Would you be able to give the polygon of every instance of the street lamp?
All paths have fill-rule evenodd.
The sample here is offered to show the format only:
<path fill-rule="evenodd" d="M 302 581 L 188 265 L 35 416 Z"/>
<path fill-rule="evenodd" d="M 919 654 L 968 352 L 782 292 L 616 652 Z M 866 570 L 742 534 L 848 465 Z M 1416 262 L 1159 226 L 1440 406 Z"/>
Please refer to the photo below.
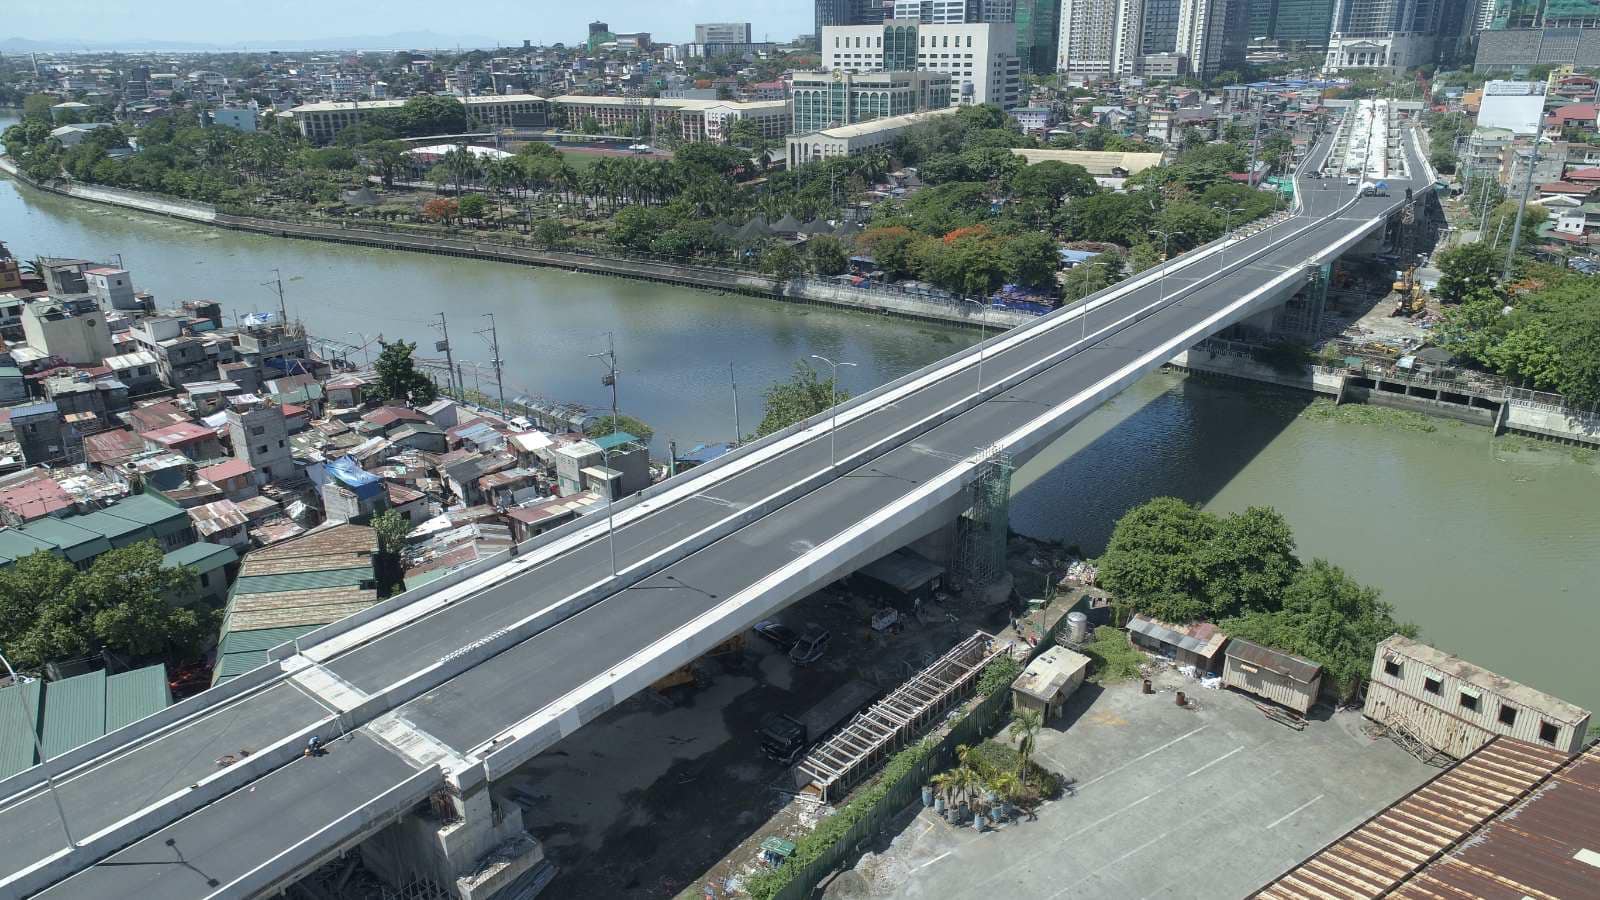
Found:
<path fill-rule="evenodd" d="M 838 368 L 843 367 L 855 367 L 855 363 L 836 363 L 829 359 L 812 353 L 811 358 L 826 362 L 831 368 L 830 387 L 832 397 L 830 430 L 830 467 L 835 467 L 837 463 L 836 456 L 836 442 L 838 395 L 837 386 Z"/>
<path fill-rule="evenodd" d="M 1087 320 L 1089 309 L 1086 301 L 1089 294 L 1091 293 L 1089 289 L 1090 282 L 1087 275 L 1083 278 L 1083 291 L 1079 299 L 1082 306 L 1080 310 L 1081 336 L 1079 341 L 1086 341 L 1087 333 Z M 1099 262 L 1085 264 L 1091 266 L 1103 265 Z"/>
<path fill-rule="evenodd" d="M 614 492 L 611 481 L 610 473 L 614 471 L 610 465 L 609 458 L 614 449 L 601 447 L 604 466 L 608 473 L 606 481 L 606 510 L 608 549 L 611 574 L 614 579 L 618 575 L 616 560 L 613 509 L 613 500 Z"/>
<path fill-rule="evenodd" d="M 980 399 L 983 389 L 983 378 L 982 369 L 984 357 L 984 348 L 983 344 L 986 340 L 986 326 L 988 306 L 980 301 L 964 297 L 961 302 L 975 304 L 980 310 L 980 341 L 977 365 L 978 393 Z"/>
<path fill-rule="evenodd" d="M 1219 248 L 1220 252 L 1218 273 L 1220 274 L 1225 267 L 1226 245 L 1230 231 L 1229 224 L 1231 220 L 1231 215 L 1240 211 L 1241 207 L 1226 208 L 1219 203 L 1212 205 L 1212 209 L 1224 214 L 1224 233 L 1222 237 L 1222 242 Z"/>
<path fill-rule="evenodd" d="M 369 368 L 371 364 L 370 355 L 370 347 L 371 339 L 364 333 L 353 331 L 346 331 L 347 335 L 359 337 L 363 342 L 360 347 L 364 354 L 366 364 Z"/>
<path fill-rule="evenodd" d="M 1165 284 L 1165 278 L 1167 271 L 1167 263 L 1170 262 L 1169 247 L 1171 238 L 1184 236 L 1182 232 L 1170 232 L 1155 230 L 1150 232 L 1163 238 L 1163 259 L 1162 268 L 1158 280 L 1161 300 L 1164 305 L 1166 299 Z"/>
<path fill-rule="evenodd" d="M 10 677 L 13 690 L 23 722 L 31 736 L 41 765 L 46 762 L 46 755 L 38 731 L 22 697 L 22 690 L 16 674 L 10 663 L 4 656 L 0 654 L 0 662 Z M 59 817 L 69 848 L 76 849 L 78 845 L 69 829 L 63 806 L 58 796 L 53 777 L 47 771 L 46 776 L 47 790 L 57 807 Z"/>

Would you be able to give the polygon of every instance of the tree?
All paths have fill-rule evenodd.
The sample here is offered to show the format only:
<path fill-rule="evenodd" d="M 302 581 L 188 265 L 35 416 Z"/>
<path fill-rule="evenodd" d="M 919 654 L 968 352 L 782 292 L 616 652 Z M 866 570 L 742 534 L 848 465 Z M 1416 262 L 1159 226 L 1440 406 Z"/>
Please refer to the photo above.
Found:
<path fill-rule="evenodd" d="M 1146 240 L 1153 223 L 1153 214 L 1147 198 L 1138 193 L 1124 194 L 1105 193 L 1073 200 L 1057 219 L 1070 240 L 1110 242 L 1128 246 L 1138 241 Z"/>
<path fill-rule="evenodd" d="M 633 436 L 643 443 L 649 443 L 654 433 L 653 428 L 639 419 L 620 413 L 614 418 L 608 414 L 600 417 L 587 431 L 588 437 L 600 437 L 609 435 L 620 431 Z"/>
<path fill-rule="evenodd" d="M 1101 256 L 1073 267 L 1066 273 L 1063 286 L 1064 298 L 1068 301 L 1075 301 L 1097 292 L 1111 285 L 1114 281 L 1113 263 Z"/>
<path fill-rule="evenodd" d="M 1060 263 L 1057 243 L 1048 235 L 1036 232 L 1026 232 L 1004 241 L 1001 253 L 1006 278 L 1015 283 L 1034 288 L 1055 288 L 1055 274 Z"/>
<path fill-rule="evenodd" d="M 1042 715 L 1037 710 L 1016 710 L 1008 727 L 1008 734 L 1018 741 L 1017 755 L 1018 761 L 1017 775 L 1022 787 L 1026 788 L 1029 768 L 1037 737 L 1043 725 Z"/>
<path fill-rule="evenodd" d="M 385 598 L 404 590 L 404 571 L 402 555 L 407 543 L 406 539 L 412 528 L 412 524 L 394 509 L 388 509 L 372 517 L 371 524 L 377 539 L 377 550 L 374 561 L 374 570 L 379 598 Z"/>
<path fill-rule="evenodd" d="M 1486 244 L 1479 241 L 1453 247 L 1439 254 L 1437 263 L 1441 276 L 1433 292 L 1444 302 L 1458 303 L 1481 290 L 1498 292 L 1502 259 Z"/>
<path fill-rule="evenodd" d="M 758 438 L 773 433 L 829 409 L 837 402 L 843 402 L 849 398 L 849 393 L 837 389 L 833 378 L 821 379 L 816 369 L 803 362 L 796 362 L 794 373 L 788 381 L 776 383 L 763 393 L 764 414 L 757 430 Z"/>
<path fill-rule="evenodd" d="M 1391 604 L 1381 601 L 1378 590 L 1359 584 L 1337 566 L 1317 558 L 1299 572 L 1284 592 L 1280 611 L 1259 611 L 1223 621 L 1220 628 L 1229 634 L 1312 659 L 1324 665 L 1325 677 L 1336 687 L 1342 700 L 1354 696 L 1370 667 L 1378 642 L 1396 633 L 1414 637 L 1417 633 L 1415 626 L 1395 621 Z"/>
<path fill-rule="evenodd" d="M 848 269 L 848 256 L 842 243 L 836 238 L 829 235 L 816 235 L 807 240 L 806 247 L 813 269 L 818 275 L 830 276 L 842 274 Z"/>
<path fill-rule="evenodd" d="M 459 215 L 459 205 L 456 200 L 448 198 L 432 198 L 424 203 L 420 212 L 421 217 L 429 221 L 449 223 Z"/>
<path fill-rule="evenodd" d="M 547 248 L 559 248 L 565 245 L 567 241 L 567 229 L 558 222 L 550 219 L 542 219 L 533 228 L 533 240 L 538 244 Z"/>
<path fill-rule="evenodd" d="M 106 651 L 134 658 L 166 657 L 177 660 L 193 658 L 214 629 L 215 615 L 209 611 L 181 605 L 193 599 L 198 580 L 192 567 L 165 567 L 163 553 L 154 541 L 146 541 L 101 553 L 87 571 L 79 572 L 63 559 L 44 550 L 28 555 L 0 572 L 0 637 L 13 664 L 25 670 Z"/>
<path fill-rule="evenodd" d="M 1012 174 L 1009 180 L 1010 195 L 1017 200 L 1034 200 L 1056 205 L 1070 197 L 1089 197 L 1099 192 L 1098 184 L 1083 166 L 1048 160 L 1020 168 Z"/>
<path fill-rule="evenodd" d="M 481 220 L 487 211 L 488 203 L 487 199 L 484 195 L 475 193 L 466 195 L 460 198 L 458 206 L 458 211 L 461 217 L 469 219 Z"/>
<path fill-rule="evenodd" d="M 57 101 L 54 96 L 43 94 L 32 94 L 23 99 L 23 115 L 25 119 L 35 119 L 47 122 L 52 121 L 52 107 Z"/>
<path fill-rule="evenodd" d="M 803 265 L 799 254 L 788 243 L 772 243 L 760 253 L 760 267 L 763 272 L 783 281 L 791 279 L 803 272 Z"/>
<path fill-rule="evenodd" d="M 436 399 L 438 389 L 429 378 L 416 369 L 412 356 L 417 345 L 403 340 L 388 342 L 379 339 L 381 350 L 374 367 L 377 377 L 377 392 L 383 399 L 415 405 L 424 405 Z"/>

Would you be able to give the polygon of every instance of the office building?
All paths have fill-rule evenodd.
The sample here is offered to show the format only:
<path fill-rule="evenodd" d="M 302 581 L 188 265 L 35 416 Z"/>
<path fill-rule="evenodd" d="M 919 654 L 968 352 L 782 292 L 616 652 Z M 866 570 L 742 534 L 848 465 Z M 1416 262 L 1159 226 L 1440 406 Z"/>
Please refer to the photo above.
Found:
<path fill-rule="evenodd" d="M 1013 23 L 948 25 L 923 25 L 914 21 L 896 19 L 877 26 L 828 27 L 823 30 L 823 68 L 858 72 L 928 70 L 949 74 L 952 105 L 993 103 L 1007 109 L 1017 105 L 1021 89 L 1021 66 L 1016 54 L 1016 31 Z"/>
<path fill-rule="evenodd" d="M 880 147 L 886 147 L 909 128 L 955 111 L 957 107 L 950 107 L 821 130 L 813 133 L 791 135 L 787 141 L 787 163 L 790 170 L 814 161 L 855 156 Z"/>
<path fill-rule="evenodd" d="M 1600 67 L 1600 5 L 1588 0 L 1500 0 L 1488 8 L 1480 8 L 1476 24 L 1479 28 L 1474 69 L 1478 71 L 1505 71 L 1521 74 L 1536 66 L 1571 66 L 1584 69 Z"/>
<path fill-rule="evenodd" d="M 863 73 L 835 70 L 831 72 L 795 73 L 791 85 L 791 100 L 793 115 L 791 134 L 805 134 L 850 124 L 946 107 L 951 103 L 950 76 L 945 72 L 922 71 L 887 71 Z"/>
<path fill-rule="evenodd" d="M 681 139 L 688 142 L 724 140 L 735 122 L 743 119 L 753 121 L 764 137 L 781 138 L 786 134 L 789 126 L 789 104 L 785 100 L 745 102 L 711 100 L 569 95 L 551 98 L 549 102 L 571 126 L 591 119 L 604 129 L 624 124 L 643 124 L 642 133 L 656 133 L 667 128 L 676 128 Z"/>
<path fill-rule="evenodd" d="M 1180 4 L 1176 46 L 1176 52 L 1186 59 L 1189 73 L 1196 78 L 1211 79 L 1224 69 L 1238 69 L 1244 62 L 1244 53 L 1248 40 L 1247 6 L 1244 0 L 1185 0 Z"/>
<path fill-rule="evenodd" d="M 820 0 L 816 0 L 814 10 L 816 36 L 821 48 L 823 28 L 831 26 L 846 26 L 879 24 L 892 16 L 893 0 Z"/>
<path fill-rule="evenodd" d="M 1251 42 L 1271 40 L 1275 30 L 1279 4 L 1277 0 L 1248 0 L 1247 7 L 1248 37 Z"/>
<path fill-rule="evenodd" d="M 1025 72 L 1038 75 L 1054 73 L 1056 50 L 1059 37 L 1059 22 L 1060 0 L 1016 0 L 1014 11 L 1014 23 L 1018 34 L 1017 54 Z"/>
<path fill-rule="evenodd" d="M 1140 55 L 1172 54 L 1176 52 L 1179 13 L 1183 0 L 1143 0 Z"/>
<path fill-rule="evenodd" d="M 1333 14 L 1334 0 L 1276 0 L 1276 12 L 1274 16 L 1271 37 L 1283 46 L 1325 48 L 1328 42 Z"/>
<path fill-rule="evenodd" d="M 695 25 L 695 44 L 747 44 L 752 42 L 750 22 L 744 23 L 721 23 L 699 24 Z"/>
<path fill-rule="evenodd" d="M 328 101 L 303 105 L 289 110 L 295 124 L 303 136 L 314 143 L 326 143 L 341 131 L 376 111 L 398 109 L 406 103 L 402 98 L 361 102 Z M 482 125 L 492 127 L 543 127 L 547 121 L 547 104 L 543 98 L 532 95 L 491 95 L 460 98 L 472 118 Z"/>
<path fill-rule="evenodd" d="M 1007 23 L 1016 21 L 1017 0 L 894 0 L 892 7 L 892 18 L 916 20 L 923 24 L 952 24 Z"/>
<path fill-rule="evenodd" d="M 1324 71 L 1330 73 L 1352 68 L 1382 69 L 1395 73 L 1433 62 L 1437 55 L 1439 38 L 1443 21 L 1443 8 L 1448 0 L 1336 0 Z"/>

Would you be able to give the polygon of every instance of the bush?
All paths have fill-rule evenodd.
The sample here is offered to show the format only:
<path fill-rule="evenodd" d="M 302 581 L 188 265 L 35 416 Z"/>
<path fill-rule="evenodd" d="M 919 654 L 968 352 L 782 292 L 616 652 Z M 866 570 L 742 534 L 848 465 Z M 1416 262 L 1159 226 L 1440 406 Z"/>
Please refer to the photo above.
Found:
<path fill-rule="evenodd" d="M 893 756 L 873 783 L 832 815 L 822 820 L 814 830 L 797 841 L 795 851 L 783 865 L 778 868 L 759 872 L 749 878 L 744 889 L 756 900 L 771 900 L 787 886 L 797 872 L 819 859 L 844 837 L 855 825 L 867 816 L 887 797 L 890 790 L 930 755 L 936 746 L 934 741 L 925 739 Z"/>
<path fill-rule="evenodd" d="M 1008 689 L 1015 680 L 1022 672 L 1022 665 L 1009 654 L 1002 654 L 991 661 L 984 669 L 979 678 L 977 692 L 986 697 L 993 695 L 996 691 Z"/>
<path fill-rule="evenodd" d="M 1016 748 L 993 740 L 989 740 L 969 749 L 967 763 L 975 769 L 987 784 L 992 782 L 998 775 L 1017 772 L 1018 756 Z M 1027 781 L 1031 792 L 1047 798 L 1056 796 L 1060 790 L 1060 781 L 1058 776 L 1031 760 L 1028 768 Z"/>
<path fill-rule="evenodd" d="M 1107 626 L 1101 626 L 1095 630 L 1094 640 L 1084 648 L 1084 653 L 1092 660 L 1092 667 L 1087 680 L 1099 684 L 1111 684 L 1139 677 L 1141 665 L 1147 660 L 1144 654 L 1130 645 L 1126 636 L 1121 630 Z"/>

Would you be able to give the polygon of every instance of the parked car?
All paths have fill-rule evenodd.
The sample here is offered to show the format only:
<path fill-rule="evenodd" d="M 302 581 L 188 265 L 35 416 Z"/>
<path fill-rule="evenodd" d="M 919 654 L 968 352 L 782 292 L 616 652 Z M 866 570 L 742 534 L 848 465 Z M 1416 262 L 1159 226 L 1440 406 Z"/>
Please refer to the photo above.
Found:
<path fill-rule="evenodd" d="M 821 658 L 825 652 L 831 637 L 830 632 L 813 623 L 807 625 L 805 632 L 789 650 L 789 660 L 796 665 L 807 665 Z"/>
<path fill-rule="evenodd" d="M 753 626 L 753 630 L 760 636 L 786 651 L 792 648 L 799 639 L 799 635 L 792 629 L 775 620 L 764 620 Z"/>

